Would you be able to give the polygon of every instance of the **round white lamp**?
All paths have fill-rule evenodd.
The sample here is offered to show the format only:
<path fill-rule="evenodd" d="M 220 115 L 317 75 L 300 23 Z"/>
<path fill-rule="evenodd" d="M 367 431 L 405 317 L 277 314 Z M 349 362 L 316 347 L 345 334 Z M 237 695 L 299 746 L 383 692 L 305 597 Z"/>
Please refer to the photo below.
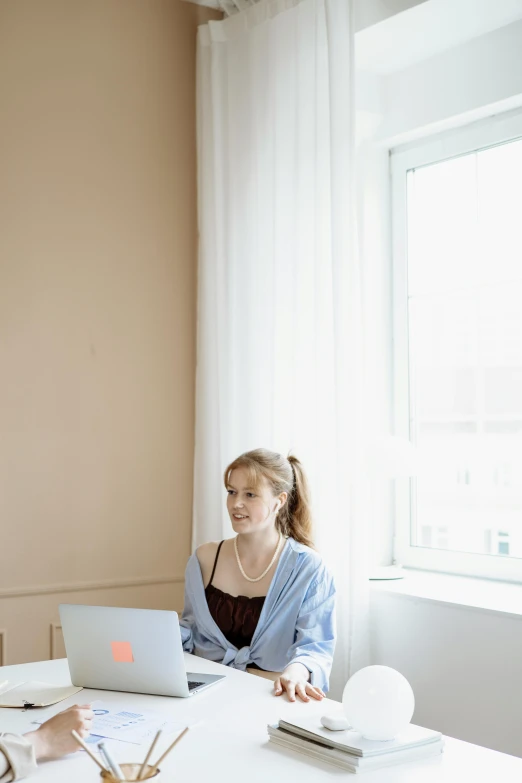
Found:
<path fill-rule="evenodd" d="M 363 668 L 354 674 L 345 685 L 342 699 L 344 711 L 349 724 L 366 738 L 372 740 L 390 740 L 406 728 L 411 721 L 415 704 L 413 691 L 407 679 L 397 671 L 387 666 L 374 665 Z"/>

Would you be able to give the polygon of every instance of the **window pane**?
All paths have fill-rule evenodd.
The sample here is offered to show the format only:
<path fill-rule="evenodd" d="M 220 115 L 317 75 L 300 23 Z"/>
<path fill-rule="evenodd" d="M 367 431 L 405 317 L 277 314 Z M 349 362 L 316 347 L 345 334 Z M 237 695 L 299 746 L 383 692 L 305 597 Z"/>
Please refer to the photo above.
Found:
<path fill-rule="evenodd" d="M 522 201 L 522 139 L 408 172 L 408 303 L 411 437 L 417 442 L 423 471 L 412 485 L 412 545 L 423 547 L 482 553 L 496 557 L 522 557 L 522 221 L 519 214 Z"/>

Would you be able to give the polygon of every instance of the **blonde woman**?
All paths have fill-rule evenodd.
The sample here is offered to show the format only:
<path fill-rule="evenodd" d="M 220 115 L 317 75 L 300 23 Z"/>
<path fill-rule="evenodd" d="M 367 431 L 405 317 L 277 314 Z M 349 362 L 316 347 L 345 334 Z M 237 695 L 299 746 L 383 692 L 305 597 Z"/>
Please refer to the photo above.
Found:
<path fill-rule="evenodd" d="M 185 651 L 243 670 L 250 669 L 274 678 L 274 695 L 286 693 L 290 701 L 322 699 L 327 689 L 335 642 L 335 590 L 332 578 L 318 553 L 313 549 L 312 530 L 308 484 L 300 461 L 261 448 L 241 455 L 228 466 L 224 475 L 228 512 L 236 537 L 222 541 L 203 544 L 189 560 L 186 571 L 184 612 L 180 624 Z"/>

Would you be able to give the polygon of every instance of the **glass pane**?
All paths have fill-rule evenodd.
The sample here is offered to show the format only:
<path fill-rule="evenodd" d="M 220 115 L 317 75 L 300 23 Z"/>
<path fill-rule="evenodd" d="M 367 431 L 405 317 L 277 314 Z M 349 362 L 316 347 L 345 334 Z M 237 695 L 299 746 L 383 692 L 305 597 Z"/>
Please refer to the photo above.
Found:
<path fill-rule="evenodd" d="M 408 172 L 408 293 L 411 437 L 418 445 L 422 470 L 412 485 L 412 545 L 423 547 L 482 553 L 498 557 L 522 557 L 522 222 L 519 215 L 522 202 L 522 140 Z"/>

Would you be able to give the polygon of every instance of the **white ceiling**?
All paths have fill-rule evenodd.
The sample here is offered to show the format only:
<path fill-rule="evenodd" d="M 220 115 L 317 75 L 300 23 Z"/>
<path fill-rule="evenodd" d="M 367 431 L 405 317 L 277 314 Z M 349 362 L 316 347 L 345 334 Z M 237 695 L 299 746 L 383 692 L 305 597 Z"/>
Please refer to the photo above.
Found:
<path fill-rule="evenodd" d="M 355 33 L 355 59 L 358 68 L 376 73 L 386 74 L 403 69 L 434 55 L 518 20 L 522 18 L 522 0 L 429 0 Z"/>

